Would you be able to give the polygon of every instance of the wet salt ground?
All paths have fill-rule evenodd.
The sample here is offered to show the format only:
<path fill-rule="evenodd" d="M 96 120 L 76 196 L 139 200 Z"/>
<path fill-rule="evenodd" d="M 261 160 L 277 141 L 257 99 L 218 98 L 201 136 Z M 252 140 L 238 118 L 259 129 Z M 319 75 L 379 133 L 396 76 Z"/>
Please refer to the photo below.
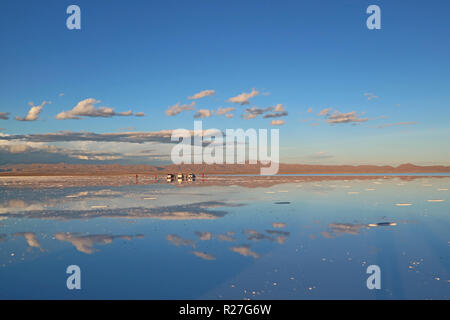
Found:
<path fill-rule="evenodd" d="M 307 181 L 295 177 L 283 178 L 267 187 L 261 177 L 213 177 L 210 184 L 156 184 L 109 186 L 102 181 L 97 187 L 92 177 L 88 186 L 65 187 L 64 181 L 53 179 L 50 185 L 36 179 L 26 181 L 26 187 L 2 186 L 0 194 L 0 298 L 74 299 L 196 299 L 200 298 L 227 299 L 448 299 L 450 294 L 449 178 L 419 178 L 408 180 L 396 178 L 350 179 Z M 82 271 L 82 290 L 67 291 L 65 269 L 72 264 L 79 265 Z M 368 290 L 366 286 L 366 268 L 373 264 L 379 265 L 382 273 L 381 290 Z"/>

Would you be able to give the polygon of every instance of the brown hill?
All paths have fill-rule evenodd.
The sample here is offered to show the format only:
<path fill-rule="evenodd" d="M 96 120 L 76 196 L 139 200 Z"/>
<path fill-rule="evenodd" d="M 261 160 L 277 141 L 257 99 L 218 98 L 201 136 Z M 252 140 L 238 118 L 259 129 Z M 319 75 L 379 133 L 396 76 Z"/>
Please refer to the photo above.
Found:
<path fill-rule="evenodd" d="M 192 172 L 198 174 L 260 174 L 261 164 L 234 164 L 230 165 L 226 164 L 221 165 L 217 164 L 212 165 L 202 164 L 191 164 L 158 166 L 146 165 L 130 165 L 108 164 L 101 165 L 91 164 L 73 164 L 59 163 L 57 164 L 20 164 L 0 166 L 0 175 L 7 176 L 38 175 L 110 175 L 133 174 L 160 174 L 183 172 L 183 173 Z M 396 167 L 392 166 L 360 165 L 355 166 L 347 165 L 316 165 L 294 164 L 280 164 L 279 174 L 369 174 L 384 173 L 388 174 L 403 173 L 446 173 L 450 172 L 450 166 L 418 166 L 410 163 L 400 165 Z"/>

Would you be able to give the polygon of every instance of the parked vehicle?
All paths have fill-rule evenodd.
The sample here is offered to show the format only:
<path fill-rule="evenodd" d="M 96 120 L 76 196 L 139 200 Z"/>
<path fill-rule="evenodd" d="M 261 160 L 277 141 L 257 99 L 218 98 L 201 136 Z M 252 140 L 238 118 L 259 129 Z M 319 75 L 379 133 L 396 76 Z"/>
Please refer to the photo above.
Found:
<path fill-rule="evenodd" d="M 180 173 L 177 175 L 177 179 L 179 183 L 180 182 L 184 181 L 184 174 Z"/>
<path fill-rule="evenodd" d="M 196 175 L 193 173 L 189 173 L 187 176 L 187 181 L 188 181 L 192 182 L 196 180 Z"/>
<path fill-rule="evenodd" d="M 168 181 L 166 182 L 173 182 L 175 179 L 175 175 L 173 174 L 167 174 L 166 180 Z"/>

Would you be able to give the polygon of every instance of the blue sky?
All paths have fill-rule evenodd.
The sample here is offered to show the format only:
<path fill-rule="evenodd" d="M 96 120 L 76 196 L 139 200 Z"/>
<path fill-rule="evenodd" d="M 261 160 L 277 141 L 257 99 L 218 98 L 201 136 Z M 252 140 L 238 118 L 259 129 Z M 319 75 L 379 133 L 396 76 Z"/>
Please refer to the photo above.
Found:
<path fill-rule="evenodd" d="M 235 108 L 232 119 L 216 113 L 202 119 L 204 128 L 280 128 L 280 158 L 285 162 L 335 164 L 398 164 L 408 162 L 419 164 L 450 164 L 449 130 L 450 76 L 450 3 L 446 1 L 361 1 L 357 0 L 301 1 L 124 1 L 76 0 L 16 1 L 6 0 L 0 6 L 0 113 L 10 113 L 0 122 L 1 136 L 48 134 L 64 131 L 102 134 L 121 131 L 150 132 L 180 128 L 193 129 L 194 113 L 201 109 L 215 111 L 219 108 Z M 168 149 L 159 144 L 141 145 L 99 141 L 84 142 L 0 140 L 0 162 L 72 160 L 83 163 L 87 158 L 150 163 Z M 72 110 L 79 102 L 90 98 L 101 101 L 93 106 L 114 108 L 114 112 L 144 112 L 144 117 L 128 116 L 84 117 L 63 120 L 55 119 L 60 112 Z M 250 120 L 242 116 L 247 108 L 274 108 L 264 114 L 273 113 L 279 103 L 288 115 L 265 119 L 262 114 Z M 381 30 L 368 30 L 366 8 L 373 3 L 381 7 Z M 68 30 L 66 8 L 74 3 L 81 8 L 81 30 Z M 30 109 L 29 102 L 39 105 L 48 100 L 34 121 L 17 121 L 15 117 L 25 117 Z M 195 108 L 169 117 L 165 110 L 176 104 L 190 104 L 195 101 Z M 258 92 L 245 106 L 227 100 L 243 93 L 250 93 L 253 89 Z M 215 90 L 213 95 L 195 100 L 187 98 L 205 90 Z M 344 123 L 331 123 L 333 113 L 339 118 L 346 114 L 351 119 Z M 114 153 L 114 157 L 91 157 L 95 152 Z M 119 156 L 123 153 L 148 155 L 148 157 Z M 284 124 L 271 127 L 271 120 L 283 120 Z M 318 116 L 323 109 L 331 109 L 326 115 Z M 143 154 L 141 148 L 153 150 Z"/>

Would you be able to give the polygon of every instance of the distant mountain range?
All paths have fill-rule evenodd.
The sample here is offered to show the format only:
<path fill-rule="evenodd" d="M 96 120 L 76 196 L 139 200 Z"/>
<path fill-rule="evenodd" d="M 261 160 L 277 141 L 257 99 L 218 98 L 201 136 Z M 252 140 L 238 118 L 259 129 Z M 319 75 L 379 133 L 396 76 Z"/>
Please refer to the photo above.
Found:
<path fill-rule="evenodd" d="M 199 165 L 195 164 L 171 165 L 162 166 L 142 165 L 130 165 L 108 164 L 99 165 L 95 164 L 73 164 L 60 163 L 56 164 L 20 164 L 0 166 L 0 175 L 6 176 L 37 175 L 110 175 L 133 174 L 149 174 L 186 173 L 191 172 L 197 174 L 259 174 L 262 165 L 258 164 L 225 164 L 221 165 L 215 164 L 211 165 L 203 164 Z M 279 174 L 343 174 L 396 173 L 450 173 L 450 166 L 420 166 L 408 163 L 397 166 L 356 165 L 358 166 L 346 165 L 317 165 L 295 164 L 285 164 L 281 163 L 279 166 Z"/>

